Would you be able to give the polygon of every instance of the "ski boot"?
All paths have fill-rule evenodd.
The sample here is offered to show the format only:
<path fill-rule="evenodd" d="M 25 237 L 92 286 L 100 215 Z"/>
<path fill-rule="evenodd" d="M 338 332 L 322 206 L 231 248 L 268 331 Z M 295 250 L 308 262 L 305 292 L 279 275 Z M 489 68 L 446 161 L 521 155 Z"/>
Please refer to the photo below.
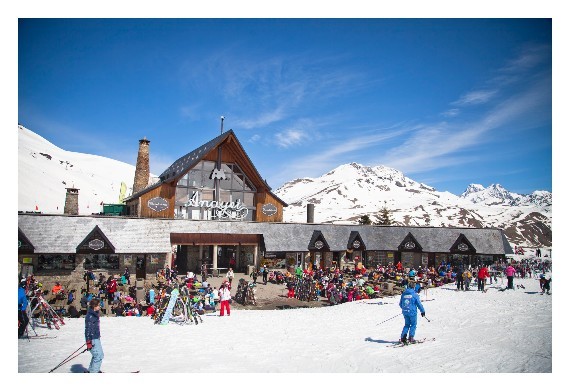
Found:
<path fill-rule="evenodd" d="M 414 337 L 409 337 L 408 343 L 411 344 L 412 344 L 416 343 L 416 339 L 415 341 Z"/>
<path fill-rule="evenodd" d="M 408 343 L 407 336 L 404 336 L 400 338 L 399 342 L 404 345 L 407 345 Z"/>

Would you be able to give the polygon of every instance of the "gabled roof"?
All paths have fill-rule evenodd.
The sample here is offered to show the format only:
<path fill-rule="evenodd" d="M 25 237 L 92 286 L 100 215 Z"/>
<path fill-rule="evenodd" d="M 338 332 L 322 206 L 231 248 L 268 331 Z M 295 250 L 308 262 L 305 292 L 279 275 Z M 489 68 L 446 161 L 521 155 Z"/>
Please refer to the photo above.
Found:
<path fill-rule="evenodd" d="M 324 236 L 320 230 L 315 230 L 310 240 L 308 247 L 309 250 L 314 251 L 330 251 L 330 248 Z"/>
<path fill-rule="evenodd" d="M 458 237 L 457 239 L 451 247 L 449 251 L 452 253 L 456 253 L 465 254 L 473 253 L 473 254 L 477 252 L 475 248 L 471 243 L 465 236 L 462 232 Z"/>
<path fill-rule="evenodd" d="M 145 193 L 160 186 L 166 182 L 178 181 L 181 177 L 202 160 L 210 152 L 229 140 L 233 140 L 244 155 L 247 162 L 257 177 L 257 182 L 262 184 L 271 194 L 285 206 L 289 205 L 271 192 L 271 188 L 259 173 L 232 129 L 231 129 L 209 141 L 178 159 L 167 168 L 163 173 L 159 175 L 159 181 L 126 198 L 126 201 L 136 198 Z"/>
<path fill-rule="evenodd" d="M 409 232 L 404 239 L 400 244 L 398 248 L 399 251 L 420 252 L 422 251 L 422 247 L 411 232 Z"/>
<path fill-rule="evenodd" d="M 347 246 L 347 249 L 358 250 L 362 251 L 366 250 L 366 246 L 360 235 L 358 231 L 351 231 Z"/>
<path fill-rule="evenodd" d="M 99 227 L 97 224 L 93 229 L 76 248 L 77 253 L 115 253 L 115 247 Z"/>
<path fill-rule="evenodd" d="M 28 254 L 33 254 L 35 249 L 33 245 L 19 227 L 18 229 L 18 251 L 19 253 Z"/>

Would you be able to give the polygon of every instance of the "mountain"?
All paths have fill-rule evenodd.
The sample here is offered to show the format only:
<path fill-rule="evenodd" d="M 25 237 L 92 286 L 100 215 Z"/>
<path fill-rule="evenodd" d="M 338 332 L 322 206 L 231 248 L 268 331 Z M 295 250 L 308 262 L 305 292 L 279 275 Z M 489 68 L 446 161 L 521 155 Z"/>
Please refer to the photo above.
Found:
<path fill-rule="evenodd" d="M 66 151 L 54 145 L 45 139 L 23 126 L 18 125 L 18 211 L 38 211 L 44 213 L 63 213 L 67 188 L 72 187 L 79 189 L 79 214 L 85 214 L 98 213 L 102 211 L 101 203 L 118 203 L 120 192 L 121 182 L 125 182 L 127 186 L 127 194 L 131 194 L 135 170 L 134 166 L 115 160 L 99 156 Z"/>
<path fill-rule="evenodd" d="M 535 191 L 529 195 L 521 195 L 510 192 L 499 184 L 493 184 L 486 188 L 479 184 L 470 184 L 464 193 L 459 197 L 469 200 L 474 203 L 481 203 L 487 205 L 521 206 L 538 206 L 551 207 L 552 203 L 552 196 L 550 192 L 544 191 Z"/>
<path fill-rule="evenodd" d="M 398 170 L 383 166 L 369 167 L 354 162 L 340 166 L 318 178 L 302 178 L 285 183 L 274 193 L 290 204 L 284 211 L 284 219 L 289 222 L 306 222 L 306 205 L 310 203 L 315 205 L 315 222 L 324 223 L 356 223 L 362 215 L 369 215 L 374 222 L 384 206 L 389 210 L 396 225 L 407 226 L 474 227 L 494 227 L 503 229 L 511 244 L 528 247 L 550 247 L 552 243 L 552 194 L 546 191 L 536 191 L 529 195 L 522 195 L 510 192 L 499 184 L 495 184 L 485 187 L 479 184 L 470 184 L 460 197 L 448 192 L 439 192 L 433 187 L 415 181 L 405 176 Z"/>
<path fill-rule="evenodd" d="M 360 216 L 368 214 L 374 222 L 381 208 L 387 206 L 396 225 L 421 226 L 478 227 L 491 227 L 502 228 L 512 245 L 551 247 L 552 243 L 552 194 L 546 191 L 536 191 L 528 195 L 521 195 L 510 192 L 497 183 L 486 188 L 479 184 L 470 184 L 460 196 L 447 192 L 439 192 L 434 187 L 412 180 L 396 169 L 383 166 L 369 167 L 356 163 L 351 163 L 340 166 L 318 178 L 301 178 L 283 184 L 275 193 L 291 205 L 284 210 L 284 220 L 290 222 L 306 222 L 306 204 L 315 204 L 315 221 L 322 223 L 345 223 L 356 224 Z M 135 167 L 119 161 L 94 155 L 65 151 L 23 126 L 18 125 L 18 211 L 38 211 L 44 213 L 63 213 L 67 187 L 79 188 L 79 214 L 98 213 L 102 211 L 102 203 L 118 203 L 121 181 L 127 185 L 127 195 L 131 194 Z"/>

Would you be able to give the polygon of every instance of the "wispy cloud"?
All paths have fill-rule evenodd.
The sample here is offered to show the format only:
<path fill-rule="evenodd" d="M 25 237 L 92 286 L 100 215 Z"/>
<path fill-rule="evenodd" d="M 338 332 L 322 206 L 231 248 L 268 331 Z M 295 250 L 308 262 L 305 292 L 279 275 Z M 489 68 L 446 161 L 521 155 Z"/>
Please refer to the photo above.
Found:
<path fill-rule="evenodd" d="M 453 105 L 463 106 L 481 104 L 488 102 L 491 98 L 497 94 L 498 90 L 480 90 L 478 91 L 473 91 L 465 94 L 456 101 L 451 104 L 455 104 Z"/>
<path fill-rule="evenodd" d="M 288 148 L 292 146 L 298 145 L 309 139 L 309 135 L 301 130 L 297 130 L 291 129 L 283 132 L 278 133 L 275 135 L 276 143 L 280 146 L 284 148 Z"/>
<path fill-rule="evenodd" d="M 254 134 L 254 135 L 250 137 L 247 141 L 251 143 L 254 143 L 260 140 L 261 138 L 262 137 L 258 134 Z"/>
<path fill-rule="evenodd" d="M 450 109 L 442 113 L 443 116 L 449 118 L 458 116 L 460 112 L 460 110 L 456 108 L 452 109 Z"/>
<path fill-rule="evenodd" d="M 259 114 L 253 118 L 242 119 L 238 119 L 234 121 L 236 126 L 244 129 L 253 129 L 267 126 L 280 120 L 284 118 L 284 107 L 278 107 L 270 111 Z"/>
<path fill-rule="evenodd" d="M 398 169 L 406 173 L 425 172 L 448 166 L 453 166 L 473 160 L 473 154 L 468 151 L 489 143 L 493 137 L 491 132 L 507 124 L 518 121 L 522 122 L 535 120 L 533 113 L 536 108 L 548 101 L 549 93 L 550 78 L 545 78 L 528 86 L 527 90 L 502 101 L 492 108 L 477 121 L 464 125 L 445 123 L 425 126 L 415 132 L 404 142 L 400 145 L 387 151 L 380 163 Z"/>
<path fill-rule="evenodd" d="M 281 170 L 270 179 L 276 183 L 281 183 L 292 178 L 288 177 L 293 173 L 298 173 L 304 176 L 314 177 L 321 175 L 325 172 L 341 164 L 356 160 L 361 161 L 370 155 L 371 158 L 376 152 L 371 152 L 374 148 L 379 147 L 389 140 L 400 137 L 410 130 L 406 128 L 401 128 L 396 130 L 390 129 L 375 129 L 366 133 L 362 131 L 356 133 L 349 131 L 343 133 L 348 137 L 340 139 L 330 140 L 320 145 L 318 153 L 310 152 L 291 161 L 287 161 L 287 170 Z"/>
<path fill-rule="evenodd" d="M 233 112 L 232 125 L 243 129 L 254 129 L 266 127 L 285 121 L 298 119 L 299 108 L 307 107 L 341 97 L 364 88 L 369 88 L 371 83 L 378 83 L 350 66 L 343 66 L 340 56 L 315 58 L 311 53 L 302 53 L 295 56 L 282 57 L 278 56 L 267 57 L 251 55 L 244 58 L 238 45 L 220 51 L 199 63 L 192 61 L 183 65 L 181 71 L 184 83 L 193 89 L 208 88 L 211 92 L 213 84 L 220 93 L 220 100 L 227 108 L 226 113 Z M 184 115 L 192 115 L 192 106 L 188 105 L 180 114 Z"/>

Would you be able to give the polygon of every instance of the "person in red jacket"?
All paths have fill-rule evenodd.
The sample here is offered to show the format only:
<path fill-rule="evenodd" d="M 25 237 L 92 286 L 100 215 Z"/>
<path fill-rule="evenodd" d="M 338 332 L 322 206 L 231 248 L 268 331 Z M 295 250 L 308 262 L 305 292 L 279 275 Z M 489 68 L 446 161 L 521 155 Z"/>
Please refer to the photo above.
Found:
<path fill-rule="evenodd" d="M 486 266 L 482 265 L 479 269 L 477 277 L 478 277 L 478 291 L 485 291 L 485 286 L 486 278 L 490 277 L 488 270 Z"/>
<path fill-rule="evenodd" d="M 110 304 L 113 300 L 114 293 L 117 291 L 117 281 L 110 276 L 109 277 L 107 281 L 107 293 L 108 303 Z"/>

